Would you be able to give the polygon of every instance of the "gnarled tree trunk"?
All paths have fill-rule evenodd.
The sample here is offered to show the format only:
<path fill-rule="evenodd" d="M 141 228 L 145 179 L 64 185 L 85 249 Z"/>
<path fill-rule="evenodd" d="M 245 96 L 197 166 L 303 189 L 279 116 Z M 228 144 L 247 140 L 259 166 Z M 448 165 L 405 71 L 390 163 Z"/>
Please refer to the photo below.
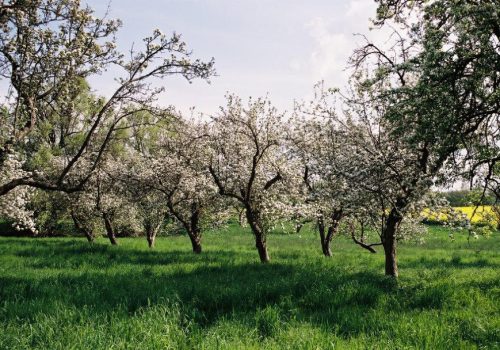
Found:
<path fill-rule="evenodd" d="M 93 243 L 95 238 L 92 232 L 93 231 L 85 230 L 87 229 L 83 230 L 83 232 L 89 243 Z"/>
<path fill-rule="evenodd" d="M 190 239 L 192 246 L 193 253 L 198 254 L 202 253 L 200 220 L 202 214 L 203 206 L 202 204 L 194 202 L 191 205 L 190 213 L 183 216 L 181 212 L 177 211 L 173 204 L 171 200 L 168 200 L 167 205 L 170 211 L 182 225 L 185 229 Z"/>
<path fill-rule="evenodd" d="M 189 236 L 191 241 L 193 253 L 198 254 L 202 253 L 201 236 L 201 232 L 197 231 L 199 232 L 189 232 Z"/>
<path fill-rule="evenodd" d="M 264 234 L 257 234 L 255 235 L 256 241 L 256 247 L 258 251 L 260 259 L 262 263 L 267 263 L 271 260 L 270 259 L 267 248 L 267 242 Z"/>
<path fill-rule="evenodd" d="M 150 248 L 154 248 L 155 242 L 156 237 L 161 225 L 161 223 L 157 223 L 157 224 L 149 222 L 146 222 L 144 226 L 149 249 Z"/>
<path fill-rule="evenodd" d="M 265 234 L 259 219 L 258 213 L 253 210 L 248 206 L 246 209 L 247 220 L 250 226 L 255 237 L 256 243 L 256 247 L 258 251 L 261 263 L 269 263 L 270 259 L 267 249 L 267 244 Z"/>
<path fill-rule="evenodd" d="M 147 239 L 149 249 L 150 248 L 154 248 L 155 242 L 155 237 L 156 239 L 155 235 L 147 235 L 146 239 Z"/>
<path fill-rule="evenodd" d="M 243 208 L 238 210 L 238 220 L 240 228 L 245 226 L 245 209 Z"/>
<path fill-rule="evenodd" d="M 91 229 L 87 227 L 82 223 L 81 223 L 76 214 L 72 211 L 71 211 L 70 215 L 71 215 L 74 225 L 78 232 L 84 234 L 90 244 L 91 243 L 93 242 L 95 238 Z"/>
<path fill-rule="evenodd" d="M 304 225 L 303 223 L 299 222 L 300 223 L 296 223 L 295 228 L 296 234 L 300 233 L 300 232 Z"/>
<path fill-rule="evenodd" d="M 113 225 L 108 213 L 103 213 L 102 215 L 104 222 L 107 235 L 112 245 L 116 245 L 118 244 L 115 233 Z"/>
<path fill-rule="evenodd" d="M 331 222 L 327 229 L 326 225 L 325 225 L 323 217 L 321 215 L 318 219 L 318 228 L 320 235 L 321 244 L 323 253 L 326 257 L 331 257 L 332 253 L 330 247 L 331 241 L 338 231 L 339 224 L 343 214 L 343 210 L 335 210 L 331 215 Z"/>
<path fill-rule="evenodd" d="M 324 221 L 322 217 L 318 217 L 318 223 L 317 223 L 320 236 L 320 240 L 323 254 L 327 257 L 331 257 L 332 253 L 331 254 L 330 243 L 327 239 L 327 236 L 326 229 Z"/>
<path fill-rule="evenodd" d="M 398 276 L 397 256 L 396 245 L 396 235 L 398 227 L 402 220 L 402 217 L 397 210 L 393 208 L 385 221 L 385 226 L 382 233 L 382 244 L 384 248 L 385 258 L 385 275 L 392 276 L 397 278 Z"/>
<path fill-rule="evenodd" d="M 192 245 L 193 253 L 198 254 L 202 253 L 201 238 L 201 233 L 200 220 L 202 207 L 196 203 L 191 204 L 191 215 L 189 223 L 188 232 Z"/>
<path fill-rule="evenodd" d="M 150 227 L 150 228 L 146 230 L 146 238 L 148 243 L 148 247 L 151 248 L 153 248 L 155 244 L 155 241 L 158 230 L 158 227 Z"/>

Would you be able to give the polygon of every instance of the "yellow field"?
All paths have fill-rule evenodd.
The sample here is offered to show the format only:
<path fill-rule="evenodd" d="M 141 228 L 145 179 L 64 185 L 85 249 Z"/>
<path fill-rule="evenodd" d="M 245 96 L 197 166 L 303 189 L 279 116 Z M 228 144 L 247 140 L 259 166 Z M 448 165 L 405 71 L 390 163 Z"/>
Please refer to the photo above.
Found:
<path fill-rule="evenodd" d="M 475 208 L 474 206 L 469 206 L 465 207 L 454 207 L 454 209 L 467 215 L 467 216 L 471 221 L 473 223 L 482 222 L 486 221 L 492 223 L 490 224 L 496 225 L 496 218 L 492 210 L 491 206 L 482 206 L 478 207 L 473 217 L 472 216 L 474 212 Z M 436 220 L 436 215 L 430 214 L 428 210 L 424 210 L 424 216 L 430 219 Z M 437 216 L 439 216 L 438 220 L 443 222 L 447 221 L 447 214 L 442 213 Z"/>
<path fill-rule="evenodd" d="M 474 211 L 475 207 L 471 206 L 467 206 L 469 207 L 457 207 L 453 208 L 467 215 L 468 218 L 471 219 L 471 222 L 486 221 L 494 221 L 495 216 L 492 210 L 491 206 L 481 206 L 477 208 L 475 215 L 471 218 L 472 215 Z"/>

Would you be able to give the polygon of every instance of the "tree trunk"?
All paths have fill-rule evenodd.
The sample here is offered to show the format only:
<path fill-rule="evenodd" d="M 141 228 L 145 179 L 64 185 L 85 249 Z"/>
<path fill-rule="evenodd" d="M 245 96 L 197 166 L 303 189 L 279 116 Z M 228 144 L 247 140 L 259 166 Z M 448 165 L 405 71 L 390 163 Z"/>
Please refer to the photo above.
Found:
<path fill-rule="evenodd" d="M 384 248 L 385 258 L 385 275 L 390 276 L 397 278 L 398 276 L 397 256 L 396 245 L 396 235 L 397 229 L 399 225 L 402 220 L 402 216 L 398 212 L 396 209 L 392 209 L 387 218 L 386 221 L 382 236 L 382 243 Z"/>
<path fill-rule="evenodd" d="M 92 232 L 88 230 L 84 229 L 83 232 L 89 243 L 93 243 L 95 238 Z"/>
<path fill-rule="evenodd" d="M 256 247 L 258 251 L 261 262 L 262 263 L 268 263 L 270 260 L 267 249 L 267 243 L 264 234 L 260 234 L 255 236 L 256 240 Z"/>
<path fill-rule="evenodd" d="M 322 243 L 322 250 L 325 257 L 331 257 L 332 255 L 331 249 L 330 246 L 330 241 L 326 240 L 325 239 Z"/>
<path fill-rule="evenodd" d="M 269 263 L 270 259 L 267 249 L 267 244 L 265 234 L 259 219 L 258 213 L 257 213 L 248 206 L 246 209 L 247 220 L 250 226 L 255 237 L 256 243 L 256 247 L 258 251 L 261 263 Z"/>
<path fill-rule="evenodd" d="M 296 223 L 295 227 L 296 231 L 296 234 L 300 233 L 301 229 L 303 228 L 304 224 L 299 222 L 300 223 Z"/>
<path fill-rule="evenodd" d="M 116 238 L 113 226 L 108 214 L 103 214 L 103 218 L 105 225 L 106 232 L 109 239 L 112 245 L 117 245 L 118 243 L 116 239 Z"/>
<path fill-rule="evenodd" d="M 89 243 L 93 242 L 95 238 L 93 234 L 92 230 L 84 226 L 73 211 L 71 211 L 70 215 L 71 215 L 74 225 L 78 232 L 83 233 L 87 239 Z"/>
<path fill-rule="evenodd" d="M 332 211 L 331 218 L 331 223 L 327 229 L 322 216 L 318 217 L 318 229 L 320 233 L 321 244 L 323 253 L 326 257 L 331 257 L 332 253 L 330 247 L 331 242 L 336 233 L 337 233 L 339 224 L 342 217 L 343 213 L 342 209 Z"/>
<path fill-rule="evenodd" d="M 191 241 L 193 253 L 197 254 L 201 254 L 202 253 L 201 236 L 200 232 L 190 232 L 189 235 Z"/>
<path fill-rule="evenodd" d="M 201 238 L 201 233 L 200 220 L 202 212 L 202 206 L 198 203 L 194 202 L 191 206 L 191 215 L 188 228 L 186 226 L 192 245 L 193 253 L 198 254 L 202 253 Z"/>
<path fill-rule="evenodd" d="M 325 232 L 326 227 L 325 226 L 324 221 L 322 217 L 318 217 L 318 228 L 320 236 L 321 245 L 323 254 L 327 257 L 331 257 L 332 255 L 330 247 L 330 242 L 327 238 L 327 234 Z"/>
<path fill-rule="evenodd" d="M 146 234 L 146 238 L 148 243 L 148 247 L 150 248 L 154 248 L 155 242 L 156 237 L 162 223 L 158 224 L 146 223 L 144 227 Z"/>
<path fill-rule="evenodd" d="M 245 225 L 245 209 L 241 209 L 243 210 L 240 210 L 238 214 L 239 218 L 239 225 L 240 227 L 244 227 Z"/>
<path fill-rule="evenodd" d="M 393 239 L 389 242 L 384 243 L 385 261 L 385 275 L 390 276 L 397 278 L 398 276 L 397 256 L 396 249 L 396 243 L 395 239 Z"/>
<path fill-rule="evenodd" d="M 147 235 L 147 240 L 149 249 L 150 248 L 154 248 L 155 240 L 155 235 Z"/>

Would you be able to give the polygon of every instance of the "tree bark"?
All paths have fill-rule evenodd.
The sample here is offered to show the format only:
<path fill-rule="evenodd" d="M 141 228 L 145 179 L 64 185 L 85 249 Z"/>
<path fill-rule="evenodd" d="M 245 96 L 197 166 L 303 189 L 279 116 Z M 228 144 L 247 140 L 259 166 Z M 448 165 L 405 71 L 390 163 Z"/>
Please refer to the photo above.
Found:
<path fill-rule="evenodd" d="M 396 240 L 394 239 L 390 239 L 383 244 L 385 255 L 385 275 L 395 277 L 397 278 L 398 276 L 397 255 L 396 250 Z"/>
<path fill-rule="evenodd" d="M 382 234 L 382 244 L 384 248 L 385 258 L 385 275 L 390 276 L 397 278 L 398 276 L 397 256 L 396 243 L 396 235 L 397 229 L 399 225 L 402 220 L 402 217 L 394 207 L 389 214 L 386 220 L 385 227 Z"/>
<path fill-rule="evenodd" d="M 266 240 L 265 235 L 261 234 L 255 236 L 256 240 L 256 247 L 258 251 L 261 262 L 262 263 L 267 263 L 271 260 L 270 259 L 267 248 L 267 244 Z"/>
<path fill-rule="evenodd" d="M 239 218 L 238 217 L 239 221 L 239 225 L 240 227 L 244 227 L 245 225 L 245 209 L 241 209 L 243 210 L 240 210 L 238 214 Z"/>
<path fill-rule="evenodd" d="M 146 223 L 144 227 L 149 248 L 154 248 L 156 237 L 161 225 L 162 224 L 158 224 Z"/>
<path fill-rule="evenodd" d="M 93 243 L 95 238 L 92 232 L 92 231 L 85 229 L 84 228 L 83 232 L 89 243 Z"/>
<path fill-rule="evenodd" d="M 154 248 L 155 242 L 155 240 L 156 236 L 154 235 L 147 235 L 147 240 L 149 249 L 150 248 Z"/>
<path fill-rule="evenodd" d="M 103 218 L 105 225 L 106 232 L 109 239 L 112 245 L 118 245 L 117 239 L 116 238 L 115 233 L 112 222 L 111 221 L 108 214 L 104 213 L 106 214 L 103 214 Z"/>
<path fill-rule="evenodd" d="M 92 230 L 86 227 L 81 223 L 76 215 L 72 210 L 70 214 L 71 215 L 74 225 L 78 232 L 83 233 L 87 239 L 89 243 L 93 242 L 95 238 L 93 234 Z"/>
<path fill-rule="evenodd" d="M 338 230 L 339 224 L 343 214 L 343 211 L 340 209 L 334 211 L 331 215 L 331 222 L 330 226 L 326 227 L 323 217 L 321 215 L 318 219 L 318 228 L 320 235 L 321 243 L 323 254 L 327 257 L 331 257 L 332 253 L 330 247 L 331 242 Z"/>
<path fill-rule="evenodd" d="M 318 228 L 320 236 L 320 240 L 322 249 L 322 251 L 325 257 L 331 257 L 332 255 L 330 247 L 330 241 L 328 241 L 326 232 L 326 227 L 324 223 L 323 217 L 319 217 L 318 220 Z"/>
<path fill-rule="evenodd" d="M 300 233 L 300 232 L 304 225 L 303 223 L 296 223 L 295 228 L 296 230 L 296 234 Z"/>
<path fill-rule="evenodd" d="M 195 202 L 192 203 L 190 212 L 188 216 L 183 216 L 180 212 L 176 210 L 171 200 L 167 201 L 167 205 L 170 211 L 183 226 L 185 229 L 190 239 L 192 246 L 193 253 L 198 254 L 202 254 L 201 235 L 201 226 L 200 222 L 203 209 L 204 209 L 202 204 Z"/>
<path fill-rule="evenodd" d="M 198 254 L 202 254 L 201 235 L 199 231 L 197 232 L 189 232 L 189 236 L 191 241 L 193 253 Z"/>
<path fill-rule="evenodd" d="M 269 263 L 270 259 L 267 249 L 267 244 L 265 234 L 259 219 L 258 213 L 257 213 L 248 206 L 247 205 L 246 212 L 247 220 L 254 234 L 256 242 L 256 247 L 258 251 L 261 263 Z"/>
<path fill-rule="evenodd" d="M 189 227 L 187 227 L 189 236 L 192 244 L 193 253 L 198 254 L 202 253 L 201 238 L 201 233 L 200 220 L 202 212 L 202 206 L 196 202 L 191 205 L 191 215 L 189 223 Z"/>

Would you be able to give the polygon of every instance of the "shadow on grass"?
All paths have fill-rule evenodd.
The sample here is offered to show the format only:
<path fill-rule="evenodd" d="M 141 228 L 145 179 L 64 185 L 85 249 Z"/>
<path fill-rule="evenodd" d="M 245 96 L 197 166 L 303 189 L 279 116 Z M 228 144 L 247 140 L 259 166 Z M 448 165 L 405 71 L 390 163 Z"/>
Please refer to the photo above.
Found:
<path fill-rule="evenodd" d="M 170 250 L 166 252 L 154 249 L 140 250 L 129 247 L 115 247 L 107 244 L 97 243 L 89 244 L 83 240 L 79 241 L 31 240 L 5 239 L 3 240 L 9 247 L 9 251 L 14 251 L 16 256 L 28 259 L 27 264 L 32 268 L 38 269 L 55 268 L 78 268 L 84 265 L 96 268 L 107 268 L 113 265 L 125 265 L 130 264 L 144 266 L 158 266 L 174 264 L 224 261 L 225 263 L 234 259 L 234 254 L 222 251 L 214 251 L 208 254 L 195 255 L 185 250 Z"/>
<path fill-rule="evenodd" d="M 375 308 L 381 295 L 392 290 L 393 286 L 379 276 L 360 274 L 346 274 L 330 270 L 335 277 L 315 274 L 289 266 L 277 264 L 270 265 L 250 264 L 216 267 L 200 267 L 190 272 L 178 272 L 171 274 L 158 273 L 147 267 L 139 271 L 127 271 L 122 274 L 86 273 L 76 276 L 59 275 L 37 279 L 5 277 L 0 279 L 0 299 L 5 303 L 14 303 L 18 305 L 9 311 L 6 307 L 2 312 L 4 318 L 17 319 L 22 318 L 35 319 L 38 313 L 48 314 L 53 313 L 55 305 L 73 306 L 77 309 L 85 308 L 96 314 L 102 314 L 119 309 L 131 315 L 142 308 L 157 304 L 179 303 L 185 314 L 202 327 L 209 326 L 221 318 L 243 318 L 269 306 L 278 308 L 284 319 L 301 318 L 321 325 L 337 323 L 354 308 L 365 310 Z M 349 325 L 349 332 L 362 330 L 360 326 L 358 330 Z"/>
<path fill-rule="evenodd" d="M 464 259 L 457 257 L 452 257 L 451 259 L 439 258 L 433 258 L 421 257 L 420 259 L 401 262 L 400 265 L 402 269 L 410 268 L 421 269 L 459 269 L 482 268 L 493 268 L 497 269 L 500 268 L 500 264 L 485 258 L 470 258 Z"/>
<path fill-rule="evenodd" d="M 223 250 L 197 256 L 187 251 L 169 251 L 121 249 L 100 244 L 88 245 L 83 242 L 63 241 L 39 241 L 28 250 L 22 240 L 5 240 L 18 257 L 25 259 L 25 266 L 36 271 L 37 276 L 16 277 L 0 276 L 0 317 L 6 320 L 35 319 L 40 314 L 52 314 L 62 307 L 84 308 L 95 315 L 103 315 L 118 310 L 129 315 L 152 305 L 177 303 L 188 317 L 202 327 L 208 327 L 220 319 L 253 317 L 256 311 L 271 307 L 276 308 L 284 320 L 297 319 L 314 323 L 327 329 L 334 324 L 340 335 L 376 331 L 378 324 L 368 322 L 365 317 L 370 311 L 379 308 L 392 312 L 404 313 L 413 309 L 432 308 L 441 308 L 449 299 L 450 288 L 432 288 L 422 291 L 417 288 L 402 290 L 392 280 L 371 272 L 353 272 L 344 268 L 330 265 L 326 267 L 314 262 L 300 261 L 282 253 L 282 258 L 270 264 L 252 263 L 256 253 L 246 260 L 246 252 Z M 235 255 L 240 256 L 239 260 L 234 260 Z M 62 269 L 55 272 L 49 269 Z"/>

